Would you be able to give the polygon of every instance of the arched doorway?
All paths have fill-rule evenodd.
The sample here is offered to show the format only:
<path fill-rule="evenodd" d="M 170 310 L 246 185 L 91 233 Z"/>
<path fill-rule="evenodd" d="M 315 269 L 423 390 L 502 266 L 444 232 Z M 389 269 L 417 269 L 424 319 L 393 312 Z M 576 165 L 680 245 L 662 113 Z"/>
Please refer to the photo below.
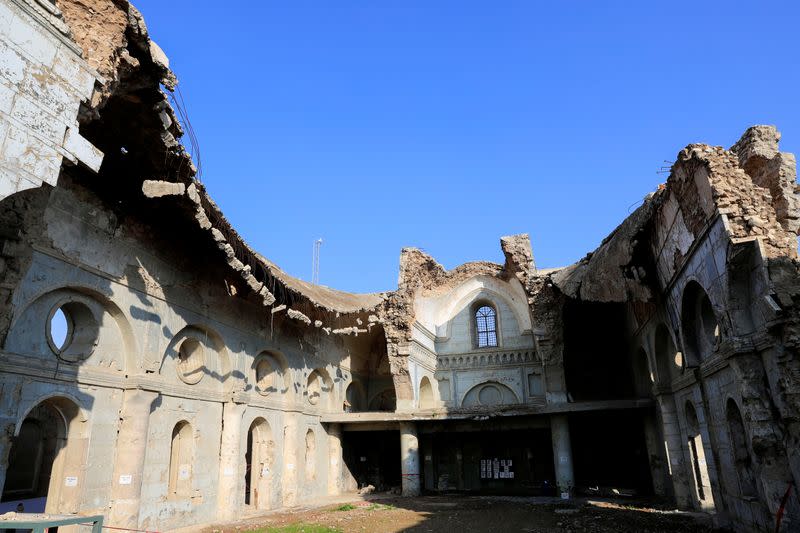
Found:
<path fill-rule="evenodd" d="M 38 404 L 27 413 L 12 441 L 2 494 L 0 501 L 12 505 L 14 510 L 21 503 L 25 512 L 71 512 L 77 503 L 80 478 L 77 474 L 81 471 L 82 455 L 77 449 L 69 450 L 72 423 L 78 419 L 79 408 L 72 401 L 65 398 L 50 398 Z"/>
<path fill-rule="evenodd" d="M 253 506 L 258 509 L 271 509 L 271 483 L 274 460 L 274 452 L 275 444 L 272 438 L 271 428 L 265 419 L 260 417 L 252 422 L 247 435 L 247 446 L 245 458 L 246 465 L 245 480 L 245 504 Z"/>

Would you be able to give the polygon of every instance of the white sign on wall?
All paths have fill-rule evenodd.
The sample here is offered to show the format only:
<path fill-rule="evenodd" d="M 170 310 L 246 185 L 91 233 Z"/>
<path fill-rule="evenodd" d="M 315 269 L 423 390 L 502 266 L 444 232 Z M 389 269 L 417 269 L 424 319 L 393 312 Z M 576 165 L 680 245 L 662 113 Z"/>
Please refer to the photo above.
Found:
<path fill-rule="evenodd" d="M 78 478 L 73 476 L 67 476 L 65 479 L 65 486 L 69 487 L 73 487 L 77 486 L 78 482 Z"/>
<path fill-rule="evenodd" d="M 130 474 L 124 474 L 119 476 L 119 484 L 122 485 L 131 485 L 132 483 L 132 475 Z"/>
<path fill-rule="evenodd" d="M 235 473 L 234 468 L 229 466 L 226 466 L 224 469 L 224 476 L 233 476 Z"/>
<path fill-rule="evenodd" d="M 190 465 L 180 465 L 179 467 L 178 474 L 178 478 L 181 480 L 186 480 L 190 478 L 191 469 Z"/>

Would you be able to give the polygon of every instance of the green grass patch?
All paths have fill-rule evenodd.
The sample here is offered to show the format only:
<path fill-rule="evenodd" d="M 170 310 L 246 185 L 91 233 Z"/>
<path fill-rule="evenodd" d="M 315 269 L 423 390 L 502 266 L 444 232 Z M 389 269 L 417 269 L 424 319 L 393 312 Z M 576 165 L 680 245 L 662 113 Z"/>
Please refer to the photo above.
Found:
<path fill-rule="evenodd" d="M 384 510 L 393 510 L 397 508 L 393 506 L 386 504 L 372 504 L 366 508 L 367 511 Z"/>
<path fill-rule="evenodd" d="M 357 508 L 354 504 L 347 503 L 333 509 L 335 511 L 349 511 L 354 510 Z"/>
<path fill-rule="evenodd" d="M 342 533 L 341 529 L 315 524 L 307 524 L 299 523 L 285 526 L 280 526 L 266 527 L 247 531 L 244 533 Z"/>

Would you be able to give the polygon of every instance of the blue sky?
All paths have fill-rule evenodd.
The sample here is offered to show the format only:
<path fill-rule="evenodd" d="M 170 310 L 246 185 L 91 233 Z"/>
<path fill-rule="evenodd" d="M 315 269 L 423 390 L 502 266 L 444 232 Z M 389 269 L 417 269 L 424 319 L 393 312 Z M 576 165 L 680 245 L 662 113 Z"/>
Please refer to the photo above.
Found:
<path fill-rule="evenodd" d="M 800 152 L 798 2 L 570 2 L 437 0 L 232 2 L 141 0 L 137 2 L 152 35 L 171 59 L 202 151 L 203 181 L 232 223 L 251 245 L 295 276 L 310 279 L 312 242 L 322 236 L 321 284 L 361 293 L 395 288 L 401 247 L 420 246 L 449 268 L 470 260 L 502 261 L 499 237 L 527 231 L 539 267 L 566 266 L 589 252 L 667 176 L 656 172 L 690 141 L 731 146 L 749 124 L 776 124 L 783 133 L 782 150 Z"/>

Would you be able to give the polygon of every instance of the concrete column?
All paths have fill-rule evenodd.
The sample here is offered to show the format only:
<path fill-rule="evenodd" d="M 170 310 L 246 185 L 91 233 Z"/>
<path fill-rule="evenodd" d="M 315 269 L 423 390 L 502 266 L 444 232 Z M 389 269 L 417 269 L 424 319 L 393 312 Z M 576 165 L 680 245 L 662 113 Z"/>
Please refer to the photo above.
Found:
<path fill-rule="evenodd" d="M 8 467 L 8 460 L 12 444 L 16 424 L 14 419 L 8 418 L 0 418 L 0 493 L 2 493 Z"/>
<path fill-rule="evenodd" d="M 243 490 L 243 476 L 240 470 L 240 461 L 246 451 L 241 448 L 242 439 L 241 430 L 242 422 L 245 406 L 232 402 L 226 402 L 223 407 L 220 453 L 219 476 L 217 502 L 217 511 L 218 519 L 224 520 L 236 517 L 239 509 Z M 254 472 L 254 480 L 259 479 Z"/>
<path fill-rule="evenodd" d="M 567 495 L 571 497 L 574 485 L 574 475 L 570 436 L 568 421 L 567 415 L 561 414 L 559 415 L 551 415 L 550 420 L 551 426 L 553 453 L 555 465 L 556 483 L 559 495 Z"/>
<path fill-rule="evenodd" d="M 669 472 L 676 502 L 679 508 L 686 509 L 691 509 L 693 505 L 687 465 L 684 459 L 685 455 L 684 445 L 673 395 L 658 395 L 656 399 L 658 403 L 661 416 L 664 440 L 666 450 Z"/>
<path fill-rule="evenodd" d="M 287 507 L 294 506 L 297 499 L 297 450 L 298 441 L 297 436 L 298 428 L 295 413 L 286 413 L 284 418 L 283 439 L 283 461 L 281 477 L 282 506 Z"/>
<path fill-rule="evenodd" d="M 341 428 L 341 424 L 329 424 L 327 429 L 328 437 L 328 454 L 329 458 L 328 479 L 328 495 L 337 495 L 341 493 L 342 475 L 342 466 L 343 462 L 342 457 Z"/>
<path fill-rule="evenodd" d="M 148 438 L 150 413 L 152 405 L 158 396 L 156 392 L 140 390 L 124 391 L 120 423 L 117 440 L 117 446 L 111 492 L 111 509 L 109 515 L 109 525 L 116 527 L 138 528 L 139 511 Z"/>
<path fill-rule="evenodd" d="M 402 491 L 402 496 L 417 496 L 421 493 L 420 484 L 420 470 L 419 447 L 418 437 L 416 425 L 412 422 L 402 422 L 400 426 L 401 463 Z"/>

